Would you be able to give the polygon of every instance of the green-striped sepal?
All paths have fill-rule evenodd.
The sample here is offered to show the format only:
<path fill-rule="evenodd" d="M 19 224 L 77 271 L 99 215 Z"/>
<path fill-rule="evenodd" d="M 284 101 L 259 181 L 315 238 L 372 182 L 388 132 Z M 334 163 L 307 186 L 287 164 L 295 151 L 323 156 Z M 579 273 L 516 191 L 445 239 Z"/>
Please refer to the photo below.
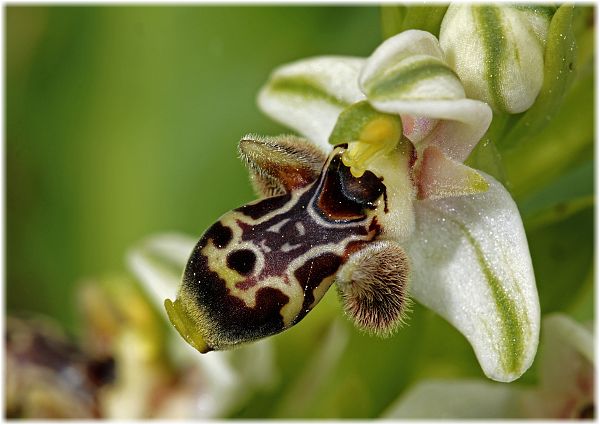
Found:
<path fill-rule="evenodd" d="M 510 382 L 521 376 L 532 363 L 537 349 L 540 324 L 540 310 L 532 265 L 526 237 L 517 207 L 505 188 L 492 178 L 481 173 L 485 177 L 488 187 L 487 191 L 468 196 L 447 197 L 442 199 L 417 201 L 415 207 L 417 220 L 415 233 L 407 245 L 407 253 L 412 263 L 411 295 L 419 302 L 435 311 L 455 326 L 470 342 L 485 374 L 496 381 Z"/>
<path fill-rule="evenodd" d="M 330 149 L 328 139 L 341 111 L 351 104 L 365 99 L 358 86 L 358 74 L 364 63 L 364 59 L 349 57 L 318 57 L 302 60 L 281 66 L 273 71 L 267 83 L 261 90 L 258 96 L 258 103 L 263 111 L 281 123 L 299 132 L 326 152 Z"/>

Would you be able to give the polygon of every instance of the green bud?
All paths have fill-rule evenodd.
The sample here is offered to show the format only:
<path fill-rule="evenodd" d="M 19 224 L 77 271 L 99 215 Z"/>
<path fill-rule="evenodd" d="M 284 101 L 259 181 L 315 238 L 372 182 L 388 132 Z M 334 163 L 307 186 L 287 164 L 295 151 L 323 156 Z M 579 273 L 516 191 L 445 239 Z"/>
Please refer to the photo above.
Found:
<path fill-rule="evenodd" d="M 544 54 L 549 24 L 555 8 L 536 6 L 507 6 L 454 4 L 449 7 L 442 23 L 440 34 L 440 44 L 448 63 L 459 75 L 468 97 L 482 100 L 488 103 L 497 111 L 514 114 L 525 111 L 533 104 L 541 89 L 544 76 Z"/>

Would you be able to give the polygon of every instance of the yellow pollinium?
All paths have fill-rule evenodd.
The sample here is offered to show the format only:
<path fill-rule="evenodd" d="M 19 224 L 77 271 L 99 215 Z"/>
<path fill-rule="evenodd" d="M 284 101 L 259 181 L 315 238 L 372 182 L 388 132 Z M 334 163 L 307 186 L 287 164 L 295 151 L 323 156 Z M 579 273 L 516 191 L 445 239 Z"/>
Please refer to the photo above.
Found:
<path fill-rule="evenodd" d="M 385 114 L 380 114 L 364 125 L 361 129 L 356 140 L 349 142 L 347 151 L 342 156 L 342 160 L 345 165 L 349 167 L 351 172 L 354 177 L 361 177 L 368 168 L 370 164 L 382 155 L 387 155 L 395 149 L 402 136 L 402 125 L 399 117 Z"/>

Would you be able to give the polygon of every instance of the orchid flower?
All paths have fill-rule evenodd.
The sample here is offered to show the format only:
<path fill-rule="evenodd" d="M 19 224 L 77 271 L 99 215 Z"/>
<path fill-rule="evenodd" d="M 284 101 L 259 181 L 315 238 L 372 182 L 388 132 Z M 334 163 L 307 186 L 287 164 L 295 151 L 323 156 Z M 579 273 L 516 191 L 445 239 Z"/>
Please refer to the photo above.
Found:
<path fill-rule="evenodd" d="M 301 133 L 323 150 L 330 149 L 328 143 L 350 142 L 349 150 L 365 151 L 377 143 L 334 137 L 356 121 L 343 120 L 345 113 L 358 103 L 366 101 L 378 112 L 400 116 L 404 135 L 416 149 L 416 163 L 410 166 L 410 157 L 381 171 L 384 182 L 398 180 L 398 195 L 397 213 L 383 231 L 386 236 L 399 242 L 406 248 L 411 266 L 410 292 L 415 299 L 438 313 L 463 333 L 472 345 L 486 375 L 499 381 L 510 381 L 520 376 L 530 365 L 536 352 L 539 328 L 539 305 L 527 242 L 517 207 L 504 187 L 491 177 L 461 164 L 490 125 L 491 111 L 485 103 L 466 98 L 461 81 L 447 63 L 435 37 L 426 32 L 410 30 L 388 39 L 367 59 L 344 57 L 321 57 L 298 61 L 277 69 L 259 95 L 259 104 L 264 111 L 280 122 Z"/>
<path fill-rule="evenodd" d="M 448 64 L 436 38 L 427 32 L 410 30 L 387 40 L 367 59 L 352 57 L 320 57 L 302 60 L 276 69 L 257 99 L 263 111 L 304 136 L 263 137 L 248 135 L 239 142 L 240 155 L 250 170 L 253 186 L 262 199 L 228 212 L 209 228 L 191 251 L 175 301 L 168 299 L 164 303 L 171 322 L 188 343 L 201 352 L 229 349 L 282 331 L 299 322 L 318 302 L 335 281 L 346 314 L 361 330 L 390 336 L 406 318 L 408 294 L 452 323 L 470 342 L 486 376 L 499 381 L 514 381 L 531 365 L 537 348 L 539 328 L 539 304 L 527 241 L 517 207 L 504 187 L 490 176 L 462 164 L 491 124 L 492 112 L 487 103 L 467 98 L 460 79 Z M 164 257 L 170 249 L 161 247 Z"/>

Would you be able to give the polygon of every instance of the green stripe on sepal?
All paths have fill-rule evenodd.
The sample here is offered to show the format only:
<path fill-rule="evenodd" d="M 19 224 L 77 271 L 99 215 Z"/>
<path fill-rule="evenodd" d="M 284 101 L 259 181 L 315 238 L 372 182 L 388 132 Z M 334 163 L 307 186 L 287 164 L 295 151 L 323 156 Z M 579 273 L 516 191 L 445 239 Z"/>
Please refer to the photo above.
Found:
<path fill-rule="evenodd" d="M 319 100 L 341 108 L 348 106 L 348 103 L 332 94 L 328 92 L 315 81 L 305 77 L 276 77 L 269 83 L 268 88 L 272 94 L 278 94 L 296 96 L 301 97 L 307 100 Z"/>
<path fill-rule="evenodd" d="M 272 73 L 268 82 L 262 87 L 257 99 L 260 109 L 272 118 L 302 135 L 325 151 L 330 149 L 327 141 L 339 114 L 346 106 L 365 98 L 358 85 L 358 75 L 364 64 L 364 59 L 352 57 L 334 56 L 321 56 L 302 60 L 281 66 Z"/>
<path fill-rule="evenodd" d="M 501 322 L 501 326 L 502 339 L 498 345 L 500 346 L 499 359 L 506 374 L 514 374 L 521 370 L 523 364 L 524 344 L 525 335 L 523 329 L 529 327 L 526 318 L 518 308 L 516 301 L 503 286 L 501 281 L 494 272 L 480 245 L 469 230 L 464 224 L 457 220 L 452 219 L 449 215 L 439 212 L 444 222 L 447 221 L 458 227 L 475 254 L 476 260 L 486 281 L 487 286 L 491 292 L 493 301 L 496 307 L 497 312 Z"/>
<path fill-rule="evenodd" d="M 516 373 L 522 368 L 524 349 L 524 332 L 523 330 L 526 326 L 526 319 L 523 314 L 519 311 L 515 301 L 504 287 L 490 266 L 479 244 L 466 227 L 461 223 L 457 221 L 451 220 L 460 228 L 469 244 L 471 245 L 475 253 L 480 267 L 487 281 L 487 283 L 493 295 L 493 299 L 496 305 L 497 311 L 502 322 L 503 345 L 500 357 L 502 365 L 506 373 L 512 374 Z"/>
<path fill-rule="evenodd" d="M 378 74 L 366 81 L 363 87 L 368 98 L 379 101 L 392 100 L 406 100 L 431 99 L 433 95 L 437 99 L 456 99 L 464 97 L 460 81 L 457 75 L 440 59 L 426 55 L 415 55 L 402 59 L 397 65 Z"/>

